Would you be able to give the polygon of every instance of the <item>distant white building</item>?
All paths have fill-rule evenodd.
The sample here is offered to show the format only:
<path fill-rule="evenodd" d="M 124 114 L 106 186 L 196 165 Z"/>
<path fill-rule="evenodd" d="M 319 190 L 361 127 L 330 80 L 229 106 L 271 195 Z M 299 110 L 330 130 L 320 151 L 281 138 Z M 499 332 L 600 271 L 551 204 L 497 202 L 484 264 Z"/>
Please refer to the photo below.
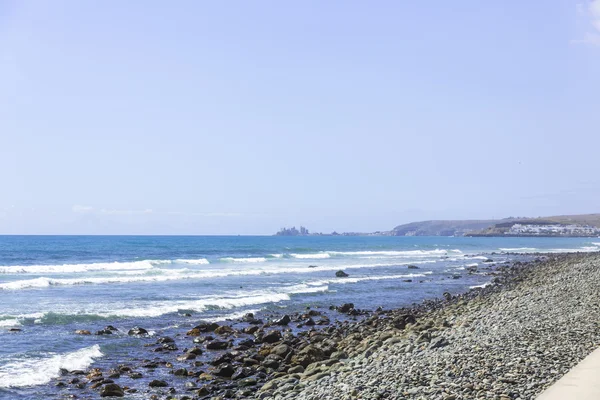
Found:
<path fill-rule="evenodd" d="M 600 229 L 589 225 L 584 226 L 578 225 L 561 225 L 557 224 L 547 225 L 523 224 L 515 224 L 504 234 L 508 235 L 527 236 L 596 236 L 600 235 Z"/>

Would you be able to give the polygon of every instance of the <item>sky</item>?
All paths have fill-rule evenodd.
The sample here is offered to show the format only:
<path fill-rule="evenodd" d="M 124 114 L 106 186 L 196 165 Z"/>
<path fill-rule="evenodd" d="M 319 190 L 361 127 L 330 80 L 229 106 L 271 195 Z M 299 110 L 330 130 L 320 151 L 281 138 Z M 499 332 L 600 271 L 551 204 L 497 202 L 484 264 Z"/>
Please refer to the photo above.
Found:
<path fill-rule="evenodd" d="M 412 1 L 230 1 L 55 1 L 0 0 L 0 234 L 271 234 L 283 226 L 304 225 L 312 231 L 376 231 L 417 220 L 494 218 L 600 212 L 600 0 Z"/>

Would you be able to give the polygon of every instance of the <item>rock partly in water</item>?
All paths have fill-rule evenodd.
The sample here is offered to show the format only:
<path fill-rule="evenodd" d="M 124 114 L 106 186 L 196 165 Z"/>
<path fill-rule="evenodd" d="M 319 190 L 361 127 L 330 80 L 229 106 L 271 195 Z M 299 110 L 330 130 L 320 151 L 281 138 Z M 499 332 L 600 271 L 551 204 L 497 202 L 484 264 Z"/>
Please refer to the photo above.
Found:
<path fill-rule="evenodd" d="M 348 274 L 342 270 L 340 270 L 335 273 L 336 278 L 337 277 L 347 277 L 350 275 Z"/>
<path fill-rule="evenodd" d="M 125 395 L 124 391 L 119 385 L 112 383 L 110 383 L 103 386 L 100 392 L 100 396 L 103 397 L 124 397 Z"/>
<path fill-rule="evenodd" d="M 128 331 L 128 335 L 133 336 L 143 336 L 148 334 L 148 332 L 146 329 L 139 327 L 135 326 L 137 327 L 134 327 Z"/>

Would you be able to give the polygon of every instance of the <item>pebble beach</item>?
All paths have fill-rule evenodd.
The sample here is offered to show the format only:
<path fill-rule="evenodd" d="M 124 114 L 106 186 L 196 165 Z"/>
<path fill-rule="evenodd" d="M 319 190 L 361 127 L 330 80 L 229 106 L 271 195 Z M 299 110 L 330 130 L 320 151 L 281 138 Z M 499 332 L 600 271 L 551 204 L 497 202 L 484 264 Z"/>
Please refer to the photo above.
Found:
<path fill-rule="evenodd" d="M 427 300 L 411 308 L 366 310 L 355 309 L 352 303 L 341 304 L 328 310 L 309 309 L 305 312 L 282 315 L 265 315 L 260 320 L 250 313 L 239 319 L 218 323 L 202 322 L 192 329 L 169 337 L 154 337 L 142 328 L 129 331 L 128 335 L 137 336 L 148 352 L 148 358 L 142 361 L 116 363 L 111 369 L 64 370 L 52 384 L 62 389 L 60 398 L 88 398 L 111 397 L 188 400 L 242 398 L 271 399 L 497 399 L 502 400 L 533 399 L 595 349 L 600 341 L 599 321 L 600 255 L 596 253 L 531 255 L 531 261 L 499 265 L 489 274 L 494 277 L 491 284 L 456 296 L 446 292 L 442 298 Z"/>

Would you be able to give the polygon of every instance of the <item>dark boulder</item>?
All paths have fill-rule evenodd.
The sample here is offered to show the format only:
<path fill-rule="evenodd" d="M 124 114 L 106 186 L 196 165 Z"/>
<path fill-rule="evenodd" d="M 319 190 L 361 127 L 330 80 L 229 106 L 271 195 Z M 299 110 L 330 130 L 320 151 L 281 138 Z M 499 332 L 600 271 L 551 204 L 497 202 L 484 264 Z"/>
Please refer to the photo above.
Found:
<path fill-rule="evenodd" d="M 138 336 L 147 335 L 148 333 L 148 331 L 146 329 L 139 327 L 136 326 L 128 331 L 128 335 L 133 336 Z"/>
<path fill-rule="evenodd" d="M 198 336 L 202 333 L 211 332 L 215 331 L 219 326 L 218 324 L 214 323 L 205 322 L 201 322 L 195 327 L 191 330 L 187 332 L 188 337 L 189 336 Z"/>
<path fill-rule="evenodd" d="M 223 364 L 219 366 L 214 370 L 213 375 L 217 376 L 222 377 L 230 378 L 234 373 L 235 372 L 235 368 L 230 364 Z"/>
<path fill-rule="evenodd" d="M 124 397 L 124 392 L 122 388 L 118 385 L 113 383 L 110 383 L 103 386 L 100 392 L 100 396 L 103 397 Z"/>
<path fill-rule="evenodd" d="M 337 277 L 347 277 L 350 275 L 346 273 L 342 270 L 340 270 L 335 273 L 336 278 Z"/>
<path fill-rule="evenodd" d="M 228 348 L 229 346 L 229 342 L 214 340 L 212 341 L 211 341 L 206 344 L 206 348 L 210 350 L 224 350 Z"/>
<path fill-rule="evenodd" d="M 168 383 L 164 381 L 160 380 L 153 380 L 149 383 L 149 387 L 167 387 L 168 385 Z"/>
<path fill-rule="evenodd" d="M 348 313 L 355 308 L 353 303 L 346 303 L 341 306 L 337 307 L 337 311 L 343 313 Z"/>
<path fill-rule="evenodd" d="M 274 330 L 269 332 L 262 337 L 262 342 L 267 343 L 274 343 L 279 341 L 282 339 L 281 332 L 277 331 L 278 330 Z"/>
<path fill-rule="evenodd" d="M 273 324 L 281 326 L 285 326 L 289 324 L 291 321 L 291 319 L 289 315 L 284 315 L 284 316 L 280 318 L 273 321 Z"/>

